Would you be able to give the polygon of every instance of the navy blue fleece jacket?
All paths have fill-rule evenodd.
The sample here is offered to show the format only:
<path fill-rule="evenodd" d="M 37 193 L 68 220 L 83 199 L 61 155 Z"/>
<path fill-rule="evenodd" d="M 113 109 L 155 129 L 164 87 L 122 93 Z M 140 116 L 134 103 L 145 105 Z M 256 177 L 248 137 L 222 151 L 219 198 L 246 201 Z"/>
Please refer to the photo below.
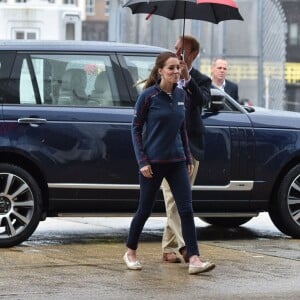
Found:
<path fill-rule="evenodd" d="M 166 163 L 184 161 L 188 164 L 192 164 L 191 153 L 189 147 L 185 121 L 186 105 L 188 98 L 187 92 L 175 85 L 171 96 L 161 90 L 158 83 L 144 90 L 137 99 L 134 116 L 132 124 L 132 137 L 134 149 L 137 161 L 140 168 L 146 165 L 154 163 Z"/>

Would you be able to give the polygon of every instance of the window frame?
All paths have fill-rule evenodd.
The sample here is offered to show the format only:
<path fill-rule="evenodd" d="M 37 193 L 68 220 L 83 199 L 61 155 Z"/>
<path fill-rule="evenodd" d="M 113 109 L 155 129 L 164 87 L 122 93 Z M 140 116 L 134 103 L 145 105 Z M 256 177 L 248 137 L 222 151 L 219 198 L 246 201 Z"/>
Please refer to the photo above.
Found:
<path fill-rule="evenodd" d="M 95 15 L 95 0 L 86 0 L 86 15 L 91 16 Z"/>
<path fill-rule="evenodd" d="M 52 105 L 61 106 L 55 100 L 53 96 L 52 84 L 55 84 L 55 78 L 52 78 L 51 87 L 51 100 L 47 100 L 47 93 L 44 91 L 46 84 L 40 85 L 40 79 L 36 77 L 36 72 L 34 64 L 32 60 L 39 57 L 44 58 L 49 55 L 49 59 L 55 56 L 60 56 L 65 57 L 72 56 L 85 59 L 89 56 L 88 60 L 101 62 L 98 57 L 103 57 L 103 69 L 106 69 L 110 85 L 110 89 L 112 94 L 112 105 L 105 106 L 110 108 L 121 107 L 132 107 L 132 103 L 129 99 L 120 67 L 118 60 L 114 52 L 86 52 L 64 51 L 53 52 L 45 51 L 19 51 L 12 70 L 13 75 L 9 82 L 10 89 L 14 92 L 10 99 L 7 99 L 7 103 L 11 104 L 26 105 L 34 104 L 35 105 Z M 20 81 L 21 77 L 22 63 L 25 59 L 27 64 L 33 91 L 34 91 L 35 101 L 34 103 L 20 103 Z M 87 107 L 98 107 L 100 106 L 85 104 L 80 106 Z M 89 92 L 92 91 L 91 84 L 89 84 L 90 88 Z M 43 77 L 42 81 L 45 82 L 47 79 Z M 70 106 L 77 106 L 79 105 L 74 104 Z M 60 81 L 59 77 L 57 81 Z"/>
<path fill-rule="evenodd" d="M 38 40 L 40 36 L 39 35 L 39 29 L 31 28 L 12 28 L 12 38 L 16 40 Z M 24 34 L 24 38 L 22 39 L 17 38 L 17 34 L 19 33 L 23 33 Z M 29 34 L 33 34 L 35 35 L 35 39 L 29 39 L 28 36 Z"/>

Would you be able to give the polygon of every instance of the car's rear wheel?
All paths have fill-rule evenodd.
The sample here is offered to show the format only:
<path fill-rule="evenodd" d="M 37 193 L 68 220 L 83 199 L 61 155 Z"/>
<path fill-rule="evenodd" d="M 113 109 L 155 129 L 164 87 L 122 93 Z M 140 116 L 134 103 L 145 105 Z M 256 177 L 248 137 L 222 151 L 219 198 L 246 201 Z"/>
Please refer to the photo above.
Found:
<path fill-rule="evenodd" d="M 17 166 L 9 164 L 0 164 L 0 247 L 11 247 L 17 245 L 26 240 L 27 240 L 37 227 L 41 218 L 41 206 L 42 198 L 40 188 L 32 176 L 25 170 Z"/>
<path fill-rule="evenodd" d="M 238 217 L 234 218 L 226 217 L 201 217 L 200 219 L 205 222 L 211 225 L 221 227 L 225 227 L 230 228 L 237 227 L 247 222 L 252 218 L 250 217 Z"/>
<path fill-rule="evenodd" d="M 300 238 L 300 164 L 298 164 L 289 171 L 283 178 L 279 186 L 278 191 L 276 195 L 271 204 L 269 211 L 270 217 L 274 224 L 279 230 L 288 235 L 295 238 Z"/>

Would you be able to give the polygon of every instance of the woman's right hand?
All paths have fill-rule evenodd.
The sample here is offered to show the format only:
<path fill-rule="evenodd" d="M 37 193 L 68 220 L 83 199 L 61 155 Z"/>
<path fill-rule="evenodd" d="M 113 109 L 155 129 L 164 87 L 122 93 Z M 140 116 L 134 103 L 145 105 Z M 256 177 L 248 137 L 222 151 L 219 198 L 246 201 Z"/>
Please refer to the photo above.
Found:
<path fill-rule="evenodd" d="M 151 178 L 153 177 L 153 173 L 152 170 L 151 165 L 147 165 L 143 167 L 140 170 L 141 174 L 145 177 L 147 178 Z"/>

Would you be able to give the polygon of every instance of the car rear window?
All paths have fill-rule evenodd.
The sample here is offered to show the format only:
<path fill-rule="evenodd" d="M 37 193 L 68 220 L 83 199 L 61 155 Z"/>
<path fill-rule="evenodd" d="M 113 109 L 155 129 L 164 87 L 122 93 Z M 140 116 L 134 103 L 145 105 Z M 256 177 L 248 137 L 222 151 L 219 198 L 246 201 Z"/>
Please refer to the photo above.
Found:
<path fill-rule="evenodd" d="M 120 106 L 120 98 L 109 55 L 55 54 L 38 54 L 26 55 L 19 55 L 14 66 L 12 81 L 12 85 L 14 93 L 11 97 L 8 102 L 12 103 L 29 104 L 41 104 L 71 106 Z"/>

